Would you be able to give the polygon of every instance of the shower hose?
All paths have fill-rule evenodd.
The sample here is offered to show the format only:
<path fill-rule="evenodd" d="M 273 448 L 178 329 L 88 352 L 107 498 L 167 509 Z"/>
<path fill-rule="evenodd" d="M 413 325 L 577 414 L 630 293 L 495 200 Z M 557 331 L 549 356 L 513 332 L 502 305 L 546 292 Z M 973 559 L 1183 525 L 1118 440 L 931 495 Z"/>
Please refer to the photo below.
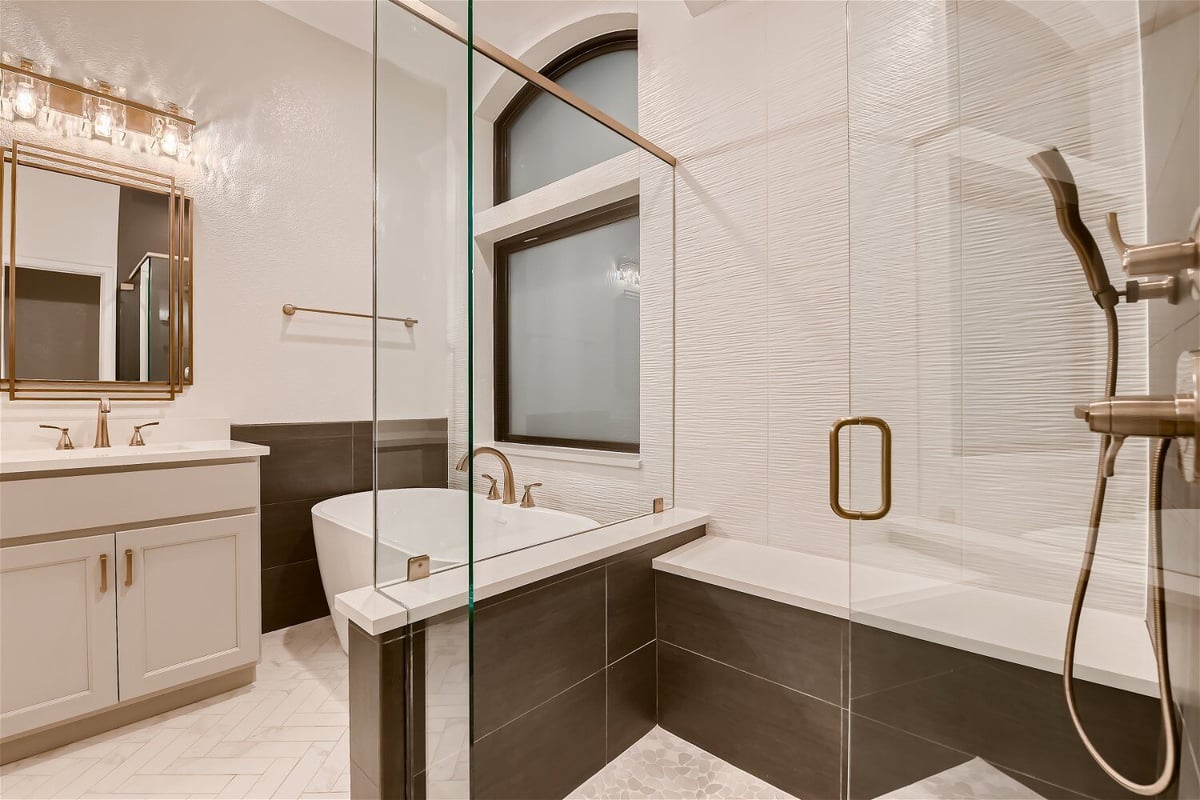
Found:
<path fill-rule="evenodd" d="M 1174 780 L 1177 756 L 1177 744 L 1174 710 L 1169 671 L 1165 625 L 1161 520 L 1163 472 L 1171 438 L 1156 439 L 1149 489 L 1150 531 L 1149 554 L 1151 578 L 1151 634 L 1157 671 L 1162 730 L 1165 741 L 1165 761 L 1161 772 L 1152 783 L 1141 784 L 1127 778 L 1105 760 L 1087 734 L 1078 712 L 1073 679 L 1079 624 L 1093 564 L 1102 516 L 1107 482 L 1104 463 L 1111 437 L 1105 434 L 1101 439 L 1099 463 L 1091 509 L 1085 549 L 1069 617 L 1065 648 L 1063 680 L 1067 706 L 1074 725 L 1084 745 L 1097 764 L 1117 783 L 1129 791 L 1143 796 L 1155 796 L 1164 791 Z M 1118 339 L 1116 313 L 1114 307 L 1105 307 L 1108 345 L 1106 376 L 1106 396 L 1116 395 Z"/>

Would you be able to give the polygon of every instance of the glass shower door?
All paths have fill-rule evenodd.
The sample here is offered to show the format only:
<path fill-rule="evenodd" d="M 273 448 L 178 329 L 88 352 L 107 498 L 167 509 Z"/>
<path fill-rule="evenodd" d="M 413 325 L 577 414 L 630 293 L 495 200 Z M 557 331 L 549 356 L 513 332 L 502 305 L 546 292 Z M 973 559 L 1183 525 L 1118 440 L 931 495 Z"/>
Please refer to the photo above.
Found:
<path fill-rule="evenodd" d="M 920 4 L 852 2 L 847 4 L 850 258 L 850 414 L 883 419 L 888 427 L 854 424 L 842 431 L 841 504 L 851 511 L 847 709 L 849 798 L 1128 797 L 1092 761 L 1075 733 L 1062 695 L 1062 656 L 1068 615 L 1086 532 L 1099 444 L 1071 410 L 1103 393 L 1104 323 L 1070 247 L 1057 228 L 1051 196 L 1026 159 L 1049 146 L 1060 146 L 1080 181 L 1081 207 L 1116 279 L 1118 262 L 1103 232 L 1103 212 L 1141 219 L 1142 188 L 1137 3 L 1045 4 L 974 2 Z M 1101 751 L 1130 775 L 1148 780 L 1158 763 L 1153 664 L 1143 618 L 1146 532 L 1144 445 L 1130 440 L 1112 480 L 1083 624 L 1076 675 L 1082 715 Z M 1122 391 L 1144 391 L 1146 348 L 1143 306 L 1122 306 Z M 890 437 L 890 467 L 879 456 Z"/>

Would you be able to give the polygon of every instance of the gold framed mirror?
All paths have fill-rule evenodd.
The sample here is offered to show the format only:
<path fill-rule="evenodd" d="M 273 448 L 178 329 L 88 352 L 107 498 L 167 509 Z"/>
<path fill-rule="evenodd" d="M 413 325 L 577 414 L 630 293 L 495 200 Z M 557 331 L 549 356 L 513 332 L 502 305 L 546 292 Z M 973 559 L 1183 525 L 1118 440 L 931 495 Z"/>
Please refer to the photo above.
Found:
<path fill-rule="evenodd" d="M 0 273 L 0 387 L 11 399 L 74 400 L 108 397 L 114 400 L 171 400 L 193 381 L 194 204 L 171 175 L 47 147 L 15 141 L 4 149 L 0 214 L 3 269 Z"/>

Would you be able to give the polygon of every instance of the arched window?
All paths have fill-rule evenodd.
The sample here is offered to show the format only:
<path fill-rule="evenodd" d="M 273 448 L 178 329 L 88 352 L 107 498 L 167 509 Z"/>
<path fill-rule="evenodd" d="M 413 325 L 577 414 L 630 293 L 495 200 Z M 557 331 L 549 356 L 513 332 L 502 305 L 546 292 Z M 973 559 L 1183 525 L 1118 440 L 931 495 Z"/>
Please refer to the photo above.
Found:
<path fill-rule="evenodd" d="M 496 442 L 631 452 L 640 450 L 640 238 L 639 199 L 636 195 L 544 225 L 494 244 L 494 402 Z M 495 122 L 495 200 L 497 204 L 542 187 L 629 151 L 635 145 L 561 100 L 530 85 L 516 95 Z M 630 128 L 637 128 L 637 32 L 623 31 L 592 39 L 559 56 L 542 73 Z"/>
<path fill-rule="evenodd" d="M 495 203 L 502 202 L 609 159 L 632 148 L 631 143 L 562 101 L 528 83 L 516 95 L 495 121 Z M 562 54 L 543 69 L 541 73 L 633 130 L 637 131 L 637 31 L 621 31 L 594 38 Z"/>

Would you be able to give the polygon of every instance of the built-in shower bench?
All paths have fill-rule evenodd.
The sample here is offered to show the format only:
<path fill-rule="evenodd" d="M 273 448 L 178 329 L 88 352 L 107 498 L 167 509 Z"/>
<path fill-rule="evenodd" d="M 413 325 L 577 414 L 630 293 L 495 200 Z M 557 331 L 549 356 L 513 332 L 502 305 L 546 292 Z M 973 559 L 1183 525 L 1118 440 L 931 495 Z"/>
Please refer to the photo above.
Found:
<path fill-rule="evenodd" d="M 1094 797 L 1108 796 L 1108 780 L 1086 754 L 1071 727 L 1062 696 L 1061 663 L 1067 608 L 1060 604 L 843 560 L 708 535 L 655 558 L 659 721 L 664 728 L 798 797 L 877 797 L 979 756 L 1035 789 L 1041 781 Z M 1084 615 L 1077 672 L 1085 711 L 1104 720 L 1105 751 L 1129 754 L 1131 763 L 1156 763 L 1156 688 L 1148 638 L 1142 619 L 1091 609 Z"/>

